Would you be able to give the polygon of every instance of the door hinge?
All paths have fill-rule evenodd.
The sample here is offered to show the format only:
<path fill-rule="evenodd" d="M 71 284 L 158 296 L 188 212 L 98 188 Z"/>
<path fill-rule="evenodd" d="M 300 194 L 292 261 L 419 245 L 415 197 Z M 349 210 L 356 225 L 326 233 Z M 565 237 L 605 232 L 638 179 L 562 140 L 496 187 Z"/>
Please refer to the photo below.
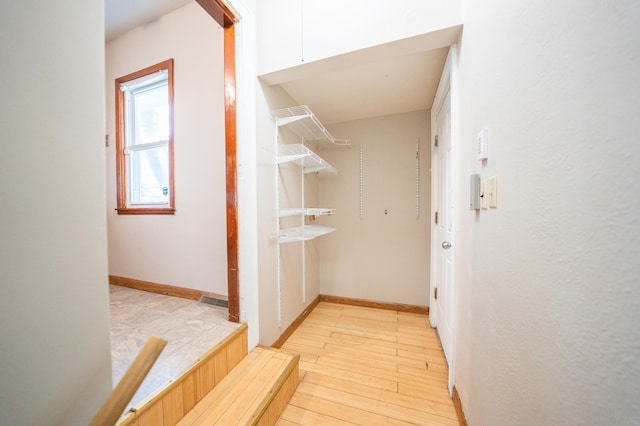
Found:
<path fill-rule="evenodd" d="M 438 288 L 435 288 L 434 291 L 434 299 L 437 300 L 438 292 Z"/>
<path fill-rule="evenodd" d="M 435 224 L 438 224 L 438 213 L 436 210 L 435 215 Z"/>
<path fill-rule="evenodd" d="M 434 138 L 434 146 L 437 147 L 438 147 L 438 135 L 436 134 Z"/>

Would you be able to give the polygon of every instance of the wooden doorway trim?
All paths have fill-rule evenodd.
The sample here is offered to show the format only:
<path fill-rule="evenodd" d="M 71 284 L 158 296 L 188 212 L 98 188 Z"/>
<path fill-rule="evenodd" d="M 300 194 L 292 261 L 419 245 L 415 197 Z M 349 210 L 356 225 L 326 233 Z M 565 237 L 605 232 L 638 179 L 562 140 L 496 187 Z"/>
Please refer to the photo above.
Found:
<path fill-rule="evenodd" d="M 224 91 L 225 113 L 225 140 L 226 162 L 226 211 L 228 290 L 228 320 L 236 323 L 240 321 L 239 275 L 238 266 L 238 220 L 237 197 L 237 142 L 236 119 L 236 88 L 235 65 L 235 32 L 234 23 L 238 21 L 234 13 L 220 0 L 195 0 L 224 30 Z"/>

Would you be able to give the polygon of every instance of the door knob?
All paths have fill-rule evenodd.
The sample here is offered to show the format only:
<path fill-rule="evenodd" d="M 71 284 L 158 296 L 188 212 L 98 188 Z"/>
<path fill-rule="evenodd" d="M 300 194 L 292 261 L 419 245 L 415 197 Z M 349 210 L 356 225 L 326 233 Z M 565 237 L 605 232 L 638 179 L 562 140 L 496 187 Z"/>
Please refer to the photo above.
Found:
<path fill-rule="evenodd" d="M 450 242 L 446 241 L 443 241 L 441 245 L 443 249 L 446 249 L 444 250 L 451 248 L 452 244 Z"/>

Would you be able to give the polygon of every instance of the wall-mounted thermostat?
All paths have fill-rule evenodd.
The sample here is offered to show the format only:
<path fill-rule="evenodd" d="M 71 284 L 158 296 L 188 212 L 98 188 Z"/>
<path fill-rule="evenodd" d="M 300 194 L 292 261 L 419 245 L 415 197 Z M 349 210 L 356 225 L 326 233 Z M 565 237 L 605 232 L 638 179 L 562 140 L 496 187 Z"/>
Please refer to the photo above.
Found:
<path fill-rule="evenodd" d="M 477 160 L 481 161 L 488 158 L 488 128 L 486 128 L 481 130 L 478 134 L 476 142 L 476 146 Z"/>
<path fill-rule="evenodd" d="M 481 179 L 479 174 L 472 174 L 470 177 L 470 210 L 479 210 L 481 206 L 480 203 L 480 187 Z"/>

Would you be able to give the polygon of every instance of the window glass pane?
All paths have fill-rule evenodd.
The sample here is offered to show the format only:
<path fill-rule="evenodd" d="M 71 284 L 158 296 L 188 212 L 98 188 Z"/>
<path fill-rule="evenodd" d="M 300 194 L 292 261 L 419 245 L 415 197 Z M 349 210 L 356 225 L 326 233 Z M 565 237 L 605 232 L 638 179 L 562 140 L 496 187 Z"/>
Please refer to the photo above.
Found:
<path fill-rule="evenodd" d="M 130 184 L 130 204 L 169 204 L 169 179 L 168 172 L 169 168 L 168 153 L 168 148 L 165 144 L 164 146 L 133 150 L 129 156 L 130 163 L 129 168 L 131 175 Z"/>
<path fill-rule="evenodd" d="M 167 84 L 139 91 L 132 94 L 134 99 L 134 109 L 135 135 L 130 145 L 150 143 L 160 141 L 165 141 L 169 139 L 169 102 Z"/>

